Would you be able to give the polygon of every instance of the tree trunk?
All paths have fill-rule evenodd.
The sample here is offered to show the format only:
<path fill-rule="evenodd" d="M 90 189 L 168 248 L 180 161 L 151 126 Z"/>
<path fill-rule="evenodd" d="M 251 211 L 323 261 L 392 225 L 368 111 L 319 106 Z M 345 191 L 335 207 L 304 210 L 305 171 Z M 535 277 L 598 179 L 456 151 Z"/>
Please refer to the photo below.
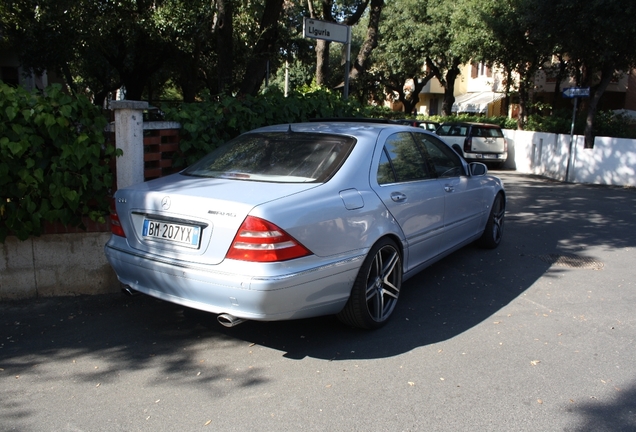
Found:
<path fill-rule="evenodd" d="M 561 96 L 561 83 L 565 77 L 566 68 L 567 64 L 562 55 L 559 55 L 559 68 L 557 73 L 556 78 L 555 88 L 553 94 L 553 99 L 551 105 L 551 109 L 553 113 L 556 108 L 556 104 Z"/>
<path fill-rule="evenodd" d="M 197 84 L 198 66 L 198 62 L 193 59 L 187 65 L 191 67 L 184 67 L 179 76 L 180 82 L 180 86 L 182 93 L 183 97 L 183 101 L 187 103 L 191 103 L 195 102 L 196 97 L 199 87 Z"/>
<path fill-rule="evenodd" d="M 433 62 L 432 58 L 428 57 L 426 59 L 426 64 L 432 75 L 436 77 L 444 89 L 444 98 L 442 104 L 442 116 L 448 116 L 452 114 L 452 107 L 455 101 L 454 92 L 454 84 L 461 71 L 460 71 L 459 66 L 462 60 L 458 58 L 454 58 L 451 65 L 444 76 L 442 69 Z"/>
<path fill-rule="evenodd" d="M 414 84 L 413 86 L 413 90 L 409 97 L 407 98 L 403 91 L 398 91 L 399 99 L 403 106 L 405 114 L 412 114 L 416 107 L 419 100 L 419 95 L 422 90 L 434 76 L 430 74 L 420 80 L 416 77 L 412 78 Z"/>
<path fill-rule="evenodd" d="M 366 37 L 356 58 L 349 73 L 350 81 L 355 81 L 366 71 L 367 65 L 367 61 L 373 49 L 377 47 L 378 31 L 380 17 L 384 4 L 384 0 L 371 0 L 371 3 Z"/>
<path fill-rule="evenodd" d="M 320 39 L 319 38 L 316 42 L 315 52 L 316 50 L 316 84 L 320 86 L 325 86 L 328 82 L 330 73 L 329 64 L 329 52 L 330 42 Z"/>
<path fill-rule="evenodd" d="M 233 58 L 233 15 L 234 7 L 233 0 L 218 0 L 218 12 L 215 24 L 216 42 L 216 47 L 218 59 L 217 92 L 221 93 L 227 91 L 232 86 L 233 68 L 234 61 Z"/>
<path fill-rule="evenodd" d="M 589 106 L 587 112 L 585 129 L 584 134 L 585 139 L 584 142 L 584 148 L 589 149 L 594 148 L 594 121 L 600 99 L 608 86 L 612 78 L 615 69 L 610 65 L 605 65 L 601 71 L 602 75 L 599 84 L 592 88 L 591 96 L 589 102 Z"/>
<path fill-rule="evenodd" d="M 354 80 L 364 71 L 366 60 L 374 47 L 377 46 L 377 31 L 379 20 L 379 16 L 385 0 L 371 0 L 375 7 L 372 6 L 372 11 L 370 16 L 369 29 L 366 40 L 359 54 L 350 71 L 344 71 L 349 74 L 351 80 Z M 330 41 L 317 40 L 315 49 L 316 53 L 316 84 L 321 86 L 328 85 L 330 77 L 329 53 Z M 357 24 L 364 13 L 370 1 L 366 0 L 358 4 L 359 5 L 354 12 L 343 20 L 343 24 L 350 26 Z M 333 0 L 321 0 L 323 20 L 330 22 L 336 22 L 332 14 Z M 316 18 L 315 12 L 312 6 L 311 0 L 308 3 L 311 18 Z M 378 9 L 374 12 L 373 8 Z"/>
<path fill-rule="evenodd" d="M 246 70 L 246 74 L 240 87 L 239 94 L 248 95 L 257 95 L 266 74 L 268 61 L 274 54 L 278 37 L 278 22 L 283 6 L 283 0 L 267 0 L 264 12 L 261 20 L 260 31 L 261 36 L 254 48 L 251 59 L 247 64 Z"/>
<path fill-rule="evenodd" d="M 317 85 L 322 86 L 327 85 L 330 77 L 329 58 L 329 54 L 330 42 L 320 39 L 316 39 L 316 44 L 315 48 L 316 56 L 316 70 L 315 77 Z M 333 0 L 321 0 L 321 9 L 322 19 L 329 22 L 335 22 L 331 12 L 333 4 Z M 312 6 L 312 0 L 308 0 L 311 19 L 319 19 Z"/>
<path fill-rule="evenodd" d="M 530 100 L 530 90 L 533 86 L 533 82 L 536 71 L 535 63 L 528 62 L 519 68 L 519 112 L 517 120 L 517 124 L 518 130 L 524 130 L 527 124 L 530 111 L 529 112 Z"/>
<path fill-rule="evenodd" d="M 460 73 L 459 64 L 459 60 L 454 60 L 451 68 L 446 72 L 446 76 L 444 80 L 444 99 L 442 105 L 442 116 L 448 116 L 452 114 L 452 107 L 455 101 L 454 92 L 454 84 L 456 80 Z"/>
<path fill-rule="evenodd" d="M 519 108 L 517 120 L 517 130 L 524 130 L 527 123 L 527 119 L 528 115 L 527 111 L 528 97 L 528 92 L 524 81 L 522 79 L 519 84 Z"/>
<path fill-rule="evenodd" d="M 133 73 L 129 74 L 121 75 L 124 88 L 125 88 L 125 95 L 127 100 L 131 100 L 138 101 L 142 100 L 143 92 L 147 82 L 147 78 L 143 78 Z"/>
<path fill-rule="evenodd" d="M 120 46 L 114 53 L 106 51 L 100 52 L 107 61 L 118 73 L 122 84 L 125 89 L 126 100 L 141 100 L 146 86 L 153 75 L 162 68 L 170 51 L 164 46 L 157 46 L 157 42 L 152 40 L 146 34 L 137 34 L 135 39 L 128 41 L 120 41 Z"/>

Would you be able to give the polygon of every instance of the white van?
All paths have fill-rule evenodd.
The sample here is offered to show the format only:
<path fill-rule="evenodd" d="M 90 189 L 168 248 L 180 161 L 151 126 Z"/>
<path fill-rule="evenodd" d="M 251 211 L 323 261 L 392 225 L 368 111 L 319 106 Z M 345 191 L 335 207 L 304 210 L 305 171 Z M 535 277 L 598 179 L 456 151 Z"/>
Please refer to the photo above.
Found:
<path fill-rule="evenodd" d="M 492 163 L 498 166 L 503 165 L 507 158 L 507 142 L 500 127 L 496 125 L 490 124 L 466 122 L 460 122 L 456 123 L 448 122 L 440 125 L 436 132 L 449 145 L 455 148 L 457 144 L 461 149 L 464 157 L 469 162 L 476 161 L 486 163 Z"/>

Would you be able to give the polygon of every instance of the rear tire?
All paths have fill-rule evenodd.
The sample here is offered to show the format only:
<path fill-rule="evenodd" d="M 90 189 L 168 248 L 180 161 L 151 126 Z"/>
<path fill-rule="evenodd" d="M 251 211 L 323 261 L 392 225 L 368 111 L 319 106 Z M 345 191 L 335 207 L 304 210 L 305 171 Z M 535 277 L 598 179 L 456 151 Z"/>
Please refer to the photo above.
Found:
<path fill-rule="evenodd" d="M 478 241 L 478 244 L 482 247 L 490 249 L 496 248 L 500 243 L 502 239 L 504 227 L 505 207 L 505 203 L 503 195 L 500 192 L 495 198 L 483 233 L 481 237 Z"/>
<path fill-rule="evenodd" d="M 402 264 L 400 252 L 395 242 L 387 238 L 383 238 L 372 247 L 359 271 L 353 286 L 349 300 L 343 309 L 337 316 L 340 321 L 351 326 L 366 329 L 378 329 L 387 323 L 395 308 L 401 288 L 402 280 Z"/>

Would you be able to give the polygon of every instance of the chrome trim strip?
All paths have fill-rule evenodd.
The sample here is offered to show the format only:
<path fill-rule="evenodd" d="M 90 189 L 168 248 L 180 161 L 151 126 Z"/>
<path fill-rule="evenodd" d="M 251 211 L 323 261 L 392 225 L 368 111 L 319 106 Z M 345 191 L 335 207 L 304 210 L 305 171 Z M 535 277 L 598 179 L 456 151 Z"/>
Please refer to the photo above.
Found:
<path fill-rule="evenodd" d="M 138 211 L 131 211 L 131 214 L 139 215 L 150 219 L 168 222 L 175 223 L 198 226 L 202 228 L 202 229 L 206 228 L 210 225 L 204 222 L 192 220 L 176 218 L 163 215 L 158 215 L 150 213 Z"/>

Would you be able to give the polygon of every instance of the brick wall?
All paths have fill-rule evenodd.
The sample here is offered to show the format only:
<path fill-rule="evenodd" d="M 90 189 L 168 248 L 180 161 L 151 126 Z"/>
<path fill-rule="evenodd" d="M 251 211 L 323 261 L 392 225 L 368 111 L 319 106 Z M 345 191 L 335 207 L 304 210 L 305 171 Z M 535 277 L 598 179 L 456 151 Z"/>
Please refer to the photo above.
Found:
<path fill-rule="evenodd" d="M 143 139 L 144 153 L 144 178 L 146 181 L 168 175 L 178 171 L 178 169 L 173 168 L 173 156 L 179 151 L 179 129 L 147 129 L 144 126 L 144 135 Z"/>

